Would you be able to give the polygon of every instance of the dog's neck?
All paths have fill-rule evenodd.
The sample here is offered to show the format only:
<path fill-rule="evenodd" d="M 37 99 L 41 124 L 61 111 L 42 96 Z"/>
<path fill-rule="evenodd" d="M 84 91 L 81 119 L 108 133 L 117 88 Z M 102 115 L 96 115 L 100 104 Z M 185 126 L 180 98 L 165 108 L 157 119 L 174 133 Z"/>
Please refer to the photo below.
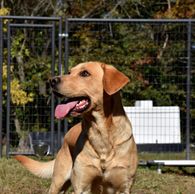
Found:
<path fill-rule="evenodd" d="M 87 115 L 83 117 L 88 123 L 95 122 L 93 123 L 99 124 L 99 120 L 100 121 L 103 123 L 105 123 L 107 128 L 110 128 L 110 125 L 112 125 L 114 121 L 112 120 L 114 119 L 121 116 L 125 116 L 125 112 L 121 101 L 120 93 L 118 92 L 112 95 L 108 95 L 108 94 L 104 92 L 103 97 L 103 104 L 99 102 L 97 107 L 93 109 L 90 113 L 86 114 Z"/>
<path fill-rule="evenodd" d="M 118 133 L 119 134 L 123 135 L 125 128 L 130 128 L 130 126 L 123 126 L 124 120 L 127 119 L 122 105 L 120 96 L 119 92 L 111 96 L 105 93 L 103 97 L 104 98 L 103 100 L 104 104 L 100 104 L 98 108 L 91 113 L 90 118 L 88 114 L 87 116 L 83 118 L 83 124 L 84 126 L 87 130 L 87 138 L 89 142 L 101 158 L 107 157 L 111 152 L 113 147 L 119 144 L 125 140 L 126 137 L 121 136 L 121 138 L 118 137 Z M 129 131 L 132 129 L 128 129 Z"/>

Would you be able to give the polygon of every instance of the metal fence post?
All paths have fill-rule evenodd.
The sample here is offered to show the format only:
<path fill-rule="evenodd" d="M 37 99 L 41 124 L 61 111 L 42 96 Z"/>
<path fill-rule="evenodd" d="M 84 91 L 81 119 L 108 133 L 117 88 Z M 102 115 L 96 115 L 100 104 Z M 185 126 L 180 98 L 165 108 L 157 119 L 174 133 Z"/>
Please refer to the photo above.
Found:
<path fill-rule="evenodd" d="M 69 32 L 68 26 L 69 28 L 68 24 L 68 20 L 66 18 L 65 23 L 65 73 L 67 73 L 68 69 L 68 59 L 69 55 L 68 51 L 69 47 L 68 42 L 68 30 Z"/>
<path fill-rule="evenodd" d="M 58 74 L 61 75 L 62 73 L 62 35 L 61 37 L 62 31 L 62 18 L 60 18 L 59 21 L 59 25 L 58 40 L 58 54 L 59 52 L 58 57 Z M 58 149 L 60 148 L 61 144 L 61 121 L 58 121 L 58 136 L 57 138 L 58 142 L 57 140 L 58 144 Z M 58 102 L 60 102 L 60 99 L 58 99 Z"/>
<path fill-rule="evenodd" d="M 65 53 L 64 58 L 65 56 L 64 68 L 64 72 L 67 73 L 68 71 L 68 63 L 69 51 L 68 53 L 69 48 L 68 41 L 68 35 L 69 27 L 68 23 L 69 25 L 68 20 L 67 18 L 65 21 Z M 64 123 L 64 132 L 67 132 L 68 126 L 67 120 L 65 118 Z"/>
<path fill-rule="evenodd" d="M 51 96 L 52 94 L 51 99 L 51 152 L 53 156 L 54 154 L 54 95 L 52 92 Z M 55 24 L 53 21 L 52 30 L 52 59 L 51 70 L 52 76 L 54 76 L 55 70 Z"/>
<path fill-rule="evenodd" d="M 58 63 L 58 73 L 61 74 L 62 74 L 62 37 L 63 39 L 62 32 L 62 18 L 60 18 L 59 21 L 59 25 L 58 40 L 58 45 L 59 43 L 58 48 L 59 55 L 58 58 L 59 62 Z"/>
<path fill-rule="evenodd" d="M 190 19 L 188 22 L 188 32 L 187 37 L 188 35 L 187 44 L 187 74 L 186 91 L 187 89 L 186 104 L 186 159 L 189 160 L 190 158 L 190 109 L 191 91 L 191 45 L 192 27 L 192 23 Z"/>
<path fill-rule="evenodd" d="M 10 97 L 11 99 L 10 94 L 10 83 L 11 79 L 10 72 L 11 56 L 11 42 L 10 38 L 11 39 L 10 35 L 11 35 L 10 23 L 8 20 L 7 27 L 7 47 L 8 51 L 7 62 L 7 106 L 6 123 L 6 157 L 9 157 L 10 145 Z"/>
<path fill-rule="evenodd" d="M 3 68 L 3 20 L 4 19 L 0 18 L 0 159 L 2 156 L 2 114 L 3 110 L 2 105 L 3 104 L 2 101 L 3 101 L 2 94 L 2 88 L 3 82 L 2 84 Z"/>

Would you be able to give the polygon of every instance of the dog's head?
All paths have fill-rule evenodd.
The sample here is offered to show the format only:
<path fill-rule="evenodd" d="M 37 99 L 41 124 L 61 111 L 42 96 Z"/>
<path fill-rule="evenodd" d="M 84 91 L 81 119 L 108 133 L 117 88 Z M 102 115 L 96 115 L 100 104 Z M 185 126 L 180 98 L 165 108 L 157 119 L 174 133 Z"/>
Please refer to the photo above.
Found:
<path fill-rule="evenodd" d="M 65 117 L 69 114 L 73 116 L 77 116 L 90 111 L 94 109 L 98 106 L 103 105 L 103 95 L 105 91 L 108 95 L 112 95 L 119 91 L 120 89 L 128 83 L 129 79 L 122 73 L 112 66 L 100 63 L 101 62 L 85 62 L 87 63 L 82 63 L 72 68 L 67 75 L 59 76 L 55 77 L 50 80 L 50 84 L 55 95 L 56 95 L 65 99 L 62 103 L 56 107 L 55 115 L 57 119 L 61 119 Z"/>

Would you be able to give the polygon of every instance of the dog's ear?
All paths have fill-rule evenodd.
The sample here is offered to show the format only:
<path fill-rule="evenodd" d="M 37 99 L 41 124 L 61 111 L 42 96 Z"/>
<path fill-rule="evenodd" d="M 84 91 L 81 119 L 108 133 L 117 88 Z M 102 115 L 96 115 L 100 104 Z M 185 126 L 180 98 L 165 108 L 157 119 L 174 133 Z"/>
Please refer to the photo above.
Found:
<path fill-rule="evenodd" d="M 121 72 L 117 70 L 117 69 L 110 65 L 104 65 L 106 64 L 102 65 L 103 71 L 104 69 L 103 84 L 104 90 L 105 90 L 107 94 L 111 95 L 117 92 L 121 89 L 129 82 L 129 78 Z"/>

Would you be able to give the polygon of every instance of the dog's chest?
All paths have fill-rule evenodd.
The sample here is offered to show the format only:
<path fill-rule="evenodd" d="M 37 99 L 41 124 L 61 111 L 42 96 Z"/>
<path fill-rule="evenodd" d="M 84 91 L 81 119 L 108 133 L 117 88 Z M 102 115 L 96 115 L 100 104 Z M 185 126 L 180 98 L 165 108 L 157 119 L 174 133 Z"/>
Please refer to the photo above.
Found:
<path fill-rule="evenodd" d="M 111 134 L 106 126 L 102 124 L 101 126 L 93 126 L 92 130 L 91 128 L 88 134 L 88 138 L 89 142 L 92 147 L 92 148 L 96 153 L 98 155 L 100 168 L 103 174 L 106 170 L 106 169 L 110 167 L 112 161 L 116 155 L 115 152 L 113 138 L 112 134 Z"/>
<path fill-rule="evenodd" d="M 101 161 L 104 161 L 111 151 L 112 150 L 112 146 L 113 144 L 112 139 L 106 126 L 102 125 L 100 126 L 93 126 L 89 131 L 88 135 L 88 139 L 91 145 L 98 155 Z"/>
<path fill-rule="evenodd" d="M 119 146 L 118 143 L 120 144 L 124 141 L 123 140 L 128 138 L 129 134 L 128 134 L 126 138 L 123 134 L 124 130 L 124 128 L 121 133 L 117 132 L 120 131 L 120 127 L 116 128 L 117 125 L 113 125 L 109 127 L 104 121 L 103 119 L 99 119 L 98 122 L 92 124 L 89 129 L 87 134 L 88 138 L 87 138 L 91 148 L 94 150 L 97 155 L 99 162 L 96 163 L 97 167 L 102 171 L 102 176 L 105 176 L 104 175 L 108 169 L 111 169 L 118 165 L 120 166 L 119 164 L 115 164 L 115 161 L 119 161 L 118 160 L 121 156 L 123 157 L 126 155 L 128 147 L 130 146 L 126 144 L 126 143 Z"/>

